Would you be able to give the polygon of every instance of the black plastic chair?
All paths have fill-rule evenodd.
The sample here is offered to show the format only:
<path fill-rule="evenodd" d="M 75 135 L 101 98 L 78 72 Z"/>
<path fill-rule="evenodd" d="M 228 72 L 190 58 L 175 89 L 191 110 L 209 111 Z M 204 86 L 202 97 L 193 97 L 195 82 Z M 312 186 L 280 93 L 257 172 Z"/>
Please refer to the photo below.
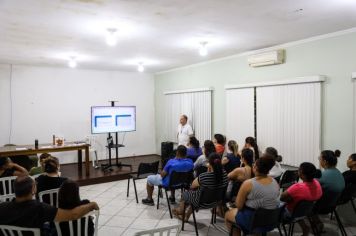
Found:
<path fill-rule="evenodd" d="M 165 194 L 167 201 L 168 206 L 171 220 L 173 218 L 171 210 L 170 202 L 168 196 L 168 192 L 166 191 L 173 191 L 171 190 L 181 189 L 182 193 L 185 190 L 189 189 L 194 179 L 193 171 L 185 172 L 179 172 L 173 171 L 170 175 L 170 179 L 169 186 L 167 187 L 163 187 L 162 185 L 158 186 L 158 194 L 157 205 L 157 209 L 159 209 L 159 205 L 162 189 L 166 190 L 165 191 Z"/>
<path fill-rule="evenodd" d="M 192 204 L 191 205 L 194 223 L 195 231 L 197 236 L 199 235 L 198 232 L 197 224 L 196 220 L 195 211 L 197 212 L 201 209 L 212 209 L 211 225 L 212 224 L 216 223 L 217 210 L 217 206 L 223 202 L 225 196 L 226 190 L 227 187 L 223 187 L 217 186 L 219 187 L 212 188 L 202 187 L 198 190 L 196 191 L 200 191 L 200 195 L 199 204 L 197 207 Z M 187 204 L 185 202 L 184 205 L 182 220 L 182 231 L 184 230 L 185 218 L 185 213 Z"/>
<path fill-rule="evenodd" d="M 286 236 L 287 235 L 288 235 L 292 236 L 294 231 L 294 225 L 299 221 L 308 218 L 308 219 L 310 223 L 310 217 L 313 211 L 313 210 L 315 203 L 314 201 L 307 201 L 303 200 L 303 201 L 298 202 L 293 211 L 290 217 L 283 216 L 282 221 L 282 225 Z M 285 225 L 289 225 L 289 229 L 288 234 Z"/>
<path fill-rule="evenodd" d="M 282 219 L 282 215 L 284 211 L 285 207 L 283 206 L 275 209 L 267 209 L 261 208 L 257 209 L 253 215 L 251 220 L 251 224 L 247 231 L 242 231 L 243 235 L 257 234 L 261 234 L 264 236 L 269 232 L 276 228 L 278 229 L 280 235 L 282 236 L 280 225 Z M 232 225 L 231 231 L 230 232 L 230 236 L 232 236 L 234 228 L 241 228 L 234 222 Z M 261 228 L 267 228 L 265 231 L 261 232 Z"/>
<path fill-rule="evenodd" d="M 138 169 L 137 174 L 131 174 L 128 179 L 127 190 L 127 197 L 129 197 L 129 193 L 130 179 L 132 178 L 134 186 L 136 201 L 138 204 L 138 197 L 137 192 L 136 185 L 135 181 L 141 179 L 147 178 L 147 176 L 152 175 L 154 175 L 158 173 L 159 163 L 159 161 L 151 163 L 140 163 Z"/>
<path fill-rule="evenodd" d="M 286 170 L 281 177 L 279 184 L 282 191 L 286 190 L 287 189 L 292 185 L 298 182 L 299 180 L 298 170 Z"/>
<path fill-rule="evenodd" d="M 337 214 L 336 207 L 337 205 L 340 197 L 342 193 L 325 190 L 323 188 L 323 194 L 321 198 L 316 202 L 313 210 L 313 214 L 316 215 L 321 215 L 334 214 L 336 218 L 337 223 L 342 235 L 348 236 L 347 235 L 347 234 L 342 223 L 338 213 Z M 313 232 L 318 235 L 322 233 L 318 231 L 318 230 L 313 223 L 312 221 L 311 224 Z"/>

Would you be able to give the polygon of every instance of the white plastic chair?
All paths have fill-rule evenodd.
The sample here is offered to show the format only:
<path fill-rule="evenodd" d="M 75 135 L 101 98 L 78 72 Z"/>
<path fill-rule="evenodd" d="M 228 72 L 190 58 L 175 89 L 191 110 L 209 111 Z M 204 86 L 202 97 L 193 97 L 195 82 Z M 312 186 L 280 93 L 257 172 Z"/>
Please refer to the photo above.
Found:
<path fill-rule="evenodd" d="M 98 234 L 98 227 L 99 211 L 93 210 L 95 211 L 90 212 L 81 218 L 76 220 L 70 221 L 68 221 L 70 234 L 68 235 L 63 235 L 59 224 L 64 222 L 55 222 L 56 232 L 57 230 L 57 236 L 73 236 L 76 234 L 73 232 L 77 232 L 77 235 L 82 235 L 82 227 L 84 227 L 84 236 L 88 236 L 88 229 L 89 219 L 90 217 L 94 217 L 93 221 L 94 223 L 94 236 L 97 236 Z M 82 223 L 82 219 L 85 219 L 84 226 Z M 76 222 L 76 226 L 75 228 L 73 224 L 75 222 Z"/>
<path fill-rule="evenodd" d="M 0 198 L 0 202 L 8 202 L 12 201 L 15 197 L 15 194 L 9 194 L 5 195 L 1 195 Z"/>
<path fill-rule="evenodd" d="M 49 204 L 58 208 L 58 194 L 59 188 L 55 189 L 52 189 L 44 191 L 38 193 L 39 199 L 40 202 L 44 202 L 43 198 L 45 197 L 43 196 L 49 196 L 49 200 L 50 200 Z"/>
<path fill-rule="evenodd" d="M 4 236 L 12 236 L 17 235 L 22 236 L 24 232 L 28 233 L 32 233 L 33 236 L 40 236 L 40 229 L 36 228 L 27 228 L 14 226 L 4 225 L 0 225 L 0 233 L 1 231 Z M 28 235 L 27 233 L 26 235 Z"/>
<path fill-rule="evenodd" d="M 11 177 L 6 177 L 0 178 L 0 187 L 2 190 L 1 195 L 6 195 L 13 194 L 14 192 L 13 186 L 13 182 L 16 180 L 17 176 L 9 176 Z"/>
<path fill-rule="evenodd" d="M 181 230 L 181 229 L 180 225 L 174 225 L 172 226 L 171 226 L 159 228 L 137 232 L 136 231 L 135 236 L 142 236 L 147 235 L 154 236 L 157 234 L 160 236 L 166 235 L 164 236 L 174 235 L 178 236 Z"/>
<path fill-rule="evenodd" d="M 97 151 L 95 145 L 96 147 L 96 137 L 93 135 L 89 135 L 91 136 L 87 136 L 86 141 L 87 139 L 87 143 L 90 145 L 89 152 L 89 156 L 91 152 L 92 153 L 94 154 L 94 157 L 91 158 L 92 164 L 94 168 L 99 168 L 98 161 Z M 95 160 L 94 158 L 95 156 Z"/>

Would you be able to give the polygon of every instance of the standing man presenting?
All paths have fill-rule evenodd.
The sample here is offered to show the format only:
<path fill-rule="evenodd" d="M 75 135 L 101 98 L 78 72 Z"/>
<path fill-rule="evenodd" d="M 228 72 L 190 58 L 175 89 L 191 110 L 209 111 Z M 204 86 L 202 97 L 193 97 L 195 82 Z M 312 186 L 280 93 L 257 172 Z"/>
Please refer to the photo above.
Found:
<path fill-rule="evenodd" d="M 178 146 L 181 145 L 187 146 L 189 142 L 189 137 L 193 135 L 193 131 L 192 127 L 188 124 L 188 117 L 185 115 L 181 115 L 180 119 L 180 123 L 178 127 L 178 131 L 177 135 L 178 141 Z"/>

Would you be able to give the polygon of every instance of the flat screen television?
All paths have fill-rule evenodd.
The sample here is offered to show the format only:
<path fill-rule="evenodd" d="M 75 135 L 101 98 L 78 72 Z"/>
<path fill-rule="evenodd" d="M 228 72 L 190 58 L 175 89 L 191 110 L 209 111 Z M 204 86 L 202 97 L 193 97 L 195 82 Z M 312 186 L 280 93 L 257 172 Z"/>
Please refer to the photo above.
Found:
<path fill-rule="evenodd" d="M 91 130 L 92 134 L 108 133 L 121 132 L 130 132 L 136 130 L 136 106 L 91 106 Z"/>

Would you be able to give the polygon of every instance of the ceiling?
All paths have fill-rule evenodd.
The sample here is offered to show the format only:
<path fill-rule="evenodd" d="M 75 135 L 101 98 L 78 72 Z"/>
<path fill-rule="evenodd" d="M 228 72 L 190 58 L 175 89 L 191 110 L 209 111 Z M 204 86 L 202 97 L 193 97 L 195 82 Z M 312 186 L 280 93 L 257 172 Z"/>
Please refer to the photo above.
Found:
<path fill-rule="evenodd" d="M 351 28 L 356 27 L 356 0 L 206 0 L 15 0 L 0 0 L 0 63 L 5 63 L 48 66 L 67 66 L 68 59 L 74 54 L 78 60 L 78 68 L 110 70 L 136 71 L 137 63 L 143 61 L 147 72 L 156 72 L 270 46 Z M 106 29 L 112 27 L 118 28 L 118 44 L 114 47 L 108 46 L 105 42 Z M 209 56 L 201 57 L 198 53 L 199 42 L 208 41 Z"/>

